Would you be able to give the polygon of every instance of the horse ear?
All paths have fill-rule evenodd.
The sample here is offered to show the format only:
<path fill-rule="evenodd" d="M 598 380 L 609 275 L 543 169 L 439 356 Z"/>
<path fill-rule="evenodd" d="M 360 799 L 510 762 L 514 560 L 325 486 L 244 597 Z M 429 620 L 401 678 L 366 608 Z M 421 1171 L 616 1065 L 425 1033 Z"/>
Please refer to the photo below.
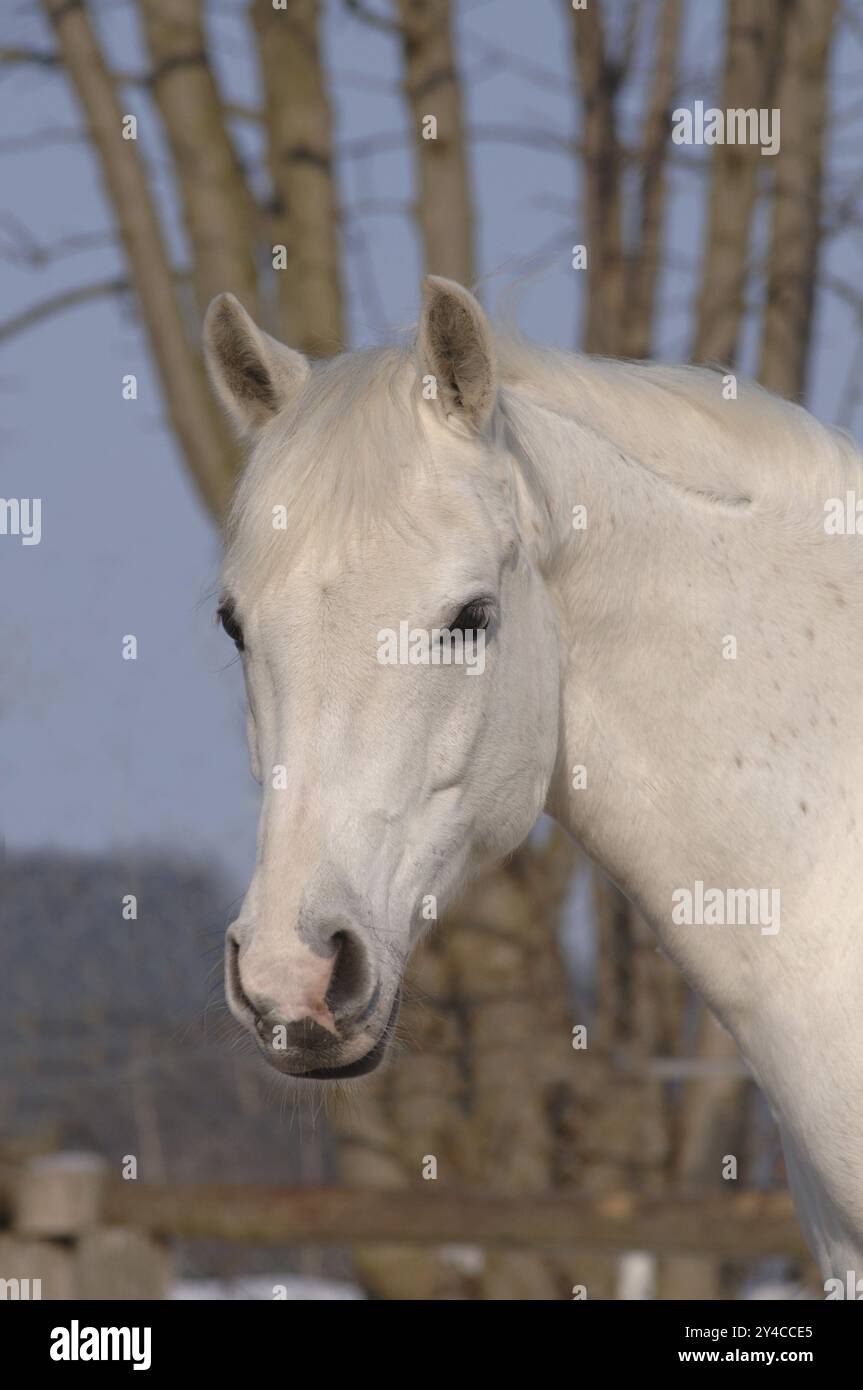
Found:
<path fill-rule="evenodd" d="M 211 301 L 204 321 L 203 336 L 205 361 L 216 393 L 241 432 L 247 433 L 266 423 L 296 394 L 310 373 L 309 364 L 303 356 L 278 342 L 260 329 L 234 295 L 224 292 Z"/>
<path fill-rule="evenodd" d="M 422 283 L 422 307 L 418 340 L 422 370 L 434 375 L 437 385 L 437 396 L 446 414 L 459 416 L 475 429 L 482 429 L 491 417 L 497 390 L 496 357 L 491 329 L 482 308 L 471 293 L 456 282 L 436 276 L 426 276 Z"/>

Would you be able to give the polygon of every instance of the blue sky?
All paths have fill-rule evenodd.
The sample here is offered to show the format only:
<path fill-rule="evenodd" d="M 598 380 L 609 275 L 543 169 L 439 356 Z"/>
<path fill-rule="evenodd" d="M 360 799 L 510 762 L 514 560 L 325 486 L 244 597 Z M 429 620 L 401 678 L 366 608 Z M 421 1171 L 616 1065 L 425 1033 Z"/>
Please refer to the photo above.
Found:
<path fill-rule="evenodd" d="M 164 848 L 213 860 L 240 890 L 252 864 L 258 794 L 245 759 L 242 679 L 229 644 L 212 623 L 220 551 L 216 532 L 197 501 L 163 417 L 158 387 L 131 303 L 104 297 L 58 315 L 0 345 L 0 495 L 43 498 L 43 541 L 37 547 L 0 537 L 0 773 L 7 844 L 88 852 Z M 59 291 L 123 273 L 122 259 L 109 239 L 39 266 L 22 265 L 13 253 L 29 235 L 46 246 L 73 235 L 110 232 L 110 216 L 67 84 L 52 70 L 27 67 L 1 77 L 0 320 Z M 543 341 L 575 345 L 580 281 L 570 266 L 569 247 L 580 239 L 576 168 L 559 154 L 485 138 L 471 153 L 486 300 L 524 273 L 533 252 L 546 248 L 522 294 L 521 326 Z M 577 121 L 562 0 L 481 0 L 456 6 L 471 125 L 540 128 L 571 135 Z M 353 344 L 374 342 L 415 319 L 420 271 L 418 248 L 409 216 L 412 170 L 408 140 L 402 149 L 363 160 L 342 158 L 340 175 L 347 220 L 349 312 Z M 338 141 L 345 147 L 369 134 L 406 131 L 394 42 L 329 4 L 325 46 L 333 78 Z M 685 358 L 702 231 L 699 175 L 674 177 L 660 353 Z M 853 307 L 824 295 L 817 322 L 810 404 L 827 421 L 839 421 L 845 382 L 858 340 Z M 256 78 L 242 0 L 211 5 L 211 29 L 220 78 L 230 99 L 255 102 Z M 684 100 L 715 97 L 707 78 L 719 69 L 719 3 L 689 5 Z M 123 109 L 138 114 L 140 146 L 168 215 L 172 252 L 183 263 L 183 245 L 155 112 L 140 88 L 125 89 Z M 112 3 L 95 6 L 113 62 L 126 71 L 144 68 L 133 7 Z M 2 20 L 2 44 L 49 48 L 52 39 L 33 7 L 18 7 Z M 833 277 L 857 284 L 861 235 L 853 227 L 831 245 L 826 265 Z M 838 105 L 850 106 L 859 83 L 859 46 L 850 40 L 836 58 L 832 92 Z M 853 124 L 843 127 L 831 153 L 831 181 L 853 173 L 859 143 Z M 261 166 L 256 128 L 238 124 L 235 135 L 249 161 Z M 121 640 L 129 632 L 139 639 L 138 661 L 121 660 Z M 138 401 L 122 401 L 121 377 L 138 376 Z M 513 65 L 501 67 L 500 50 L 513 54 Z"/>

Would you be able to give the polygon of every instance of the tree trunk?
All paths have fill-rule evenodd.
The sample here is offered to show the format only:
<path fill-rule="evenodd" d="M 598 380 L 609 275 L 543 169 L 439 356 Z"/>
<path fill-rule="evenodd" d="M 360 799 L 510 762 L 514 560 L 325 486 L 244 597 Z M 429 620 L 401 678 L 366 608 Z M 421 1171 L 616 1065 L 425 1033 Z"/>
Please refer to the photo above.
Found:
<path fill-rule="evenodd" d="M 738 340 L 743 318 L 749 268 L 748 253 L 752 219 L 758 193 L 759 176 L 767 173 L 768 157 L 761 155 L 758 145 L 717 144 L 712 155 L 708 225 L 692 355 L 692 361 L 733 365 L 736 358 Z M 725 109 L 769 108 L 773 101 L 781 32 L 780 17 L 783 0 L 730 0 L 729 5 L 721 106 Z"/>
<path fill-rule="evenodd" d="M 202 316 L 213 296 L 224 291 L 233 291 L 256 320 L 260 311 L 255 260 L 257 212 L 224 119 L 224 113 L 207 54 L 200 0 L 139 0 L 151 62 L 151 86 L 169 141 L 192 259 L 192 278 L 199 312 Z"/>
<path fill-rule="evenodd" d="M 116 219 L 170 417 L 194 481 L 207 508 L 220 520 L 227 510 L 233 486 L 235 456 L 220 425 L 200 360 L 189 343 L 176 294 L 172 272 L 136 140 L 123 138 L 123 116 L 113 82 L 83 6 L 70 6 L 62 0 L 42 0 L 43 8 L 55 30 L 65 66 L 86 117 L 91 143 L 98 157 L 106 191 Z"/>
<path fill-rule="evenodd" d="M 682 0 L 663 0 L 657 31 L 654 80 L 644 128 L 639 170 L 640 194 L 639 245 L 627 258 L 627 285 L 625 317 L 622 326 L 622 354 L 632 358 L 646 358 L 651 352 L 666 200 L 665 167 L 670 138 L 670 118 L 677 77 L 677 66 L 682 20 Z"/>
<path fill-rule="evenodd" d="M 454 54 L 450 0 L 397 0 L 404 61 L 404 88 L 410 110 L 416 149 L 419 190 L 415 208 L 423 245 L 426 272 L 446 276 L 471 288 L 475 279 L 473 214 L 469 183 L 461 96 Z M 434 117 L 436 129 L 426 124 L 426 117 Z"/>
<path fill-rule="evenodd" d="M 264 89 L 269 165 L 273 190 L 271 214 L 272 245 L 286 247 L 286 267 L 276 271 L 280 335 L 291 347 L 314 356 L 333 355 L 345 347 L 344 307 L 341 281 L 339 208 L 333 167 L 332 118 L 321 57 L 318 27 L 320 15 L 318 0 L 293 0 L 285 10 L 274 10 L 271 0 L 254 0 L 253 9 Z"/>
<path fill-rule="evenodd" d="M 837 10 L 836 0 L 790 0 L 787 14 L 783 64 L 778 86 L 777 102 L 782 114 L 781 147 L 776 159 L 767 296 L 758 379 L 770 389 L 795 400 L 804 397 L 815 287 L 820 246 L 823 147 L 828 104 L 826 81 L 832 34 Z"/>
<path fill-rule="evenodd" d="M 616 102 L 623 71 L 608 55 L 600 6 L 592 5 L 577 12 L 566 2 L 566 10 L 570 18 L 573 67 L 577 74 L 582 116 L 582 179 L 588 288 L 582 334 L 585 351 L 610 355 L 619 352 L 624 317 L 625 273 L 621 218 L 621 178 L 623 157 L 618 135 Z"/>

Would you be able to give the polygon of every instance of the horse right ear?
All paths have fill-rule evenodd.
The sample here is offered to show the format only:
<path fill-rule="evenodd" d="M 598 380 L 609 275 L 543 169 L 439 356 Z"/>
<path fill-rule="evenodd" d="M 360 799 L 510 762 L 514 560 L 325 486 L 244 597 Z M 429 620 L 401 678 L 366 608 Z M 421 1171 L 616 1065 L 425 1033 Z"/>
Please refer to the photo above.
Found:
<path fill-rule="evenodd" d="M 203 327 L 204 355 L 210 378 L 217 395 L 241 433 L 249 433 L 271 420 L 297 393 L 309 375 L 310 368 L 306 358 L 275 340 L 259 328 L 234 295 L 226 292 L 213 299 L 208 308 Z"/>
<path fill-rule="evenodd" d="M 418 332 L 419 353 L 422 373 L 433 376 L 445 415 L 461 419 L 473 429 L 483 430 L 491 417 L 497 393 L 496 357 L 492 333 L 483 310 L 472 294 L 458 283 L 442 277 L 428 275 L 422 281 L 422 309 Z"/>

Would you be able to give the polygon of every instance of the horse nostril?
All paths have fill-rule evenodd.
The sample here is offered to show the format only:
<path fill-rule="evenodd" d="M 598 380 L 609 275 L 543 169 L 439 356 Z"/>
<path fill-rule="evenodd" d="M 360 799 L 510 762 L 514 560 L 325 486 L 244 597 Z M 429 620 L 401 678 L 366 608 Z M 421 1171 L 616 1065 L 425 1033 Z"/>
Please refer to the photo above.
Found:
<path fill-rule="evenodd" d="M 294 967 L 288 970 L 261 958 L 251 961 L 233 929 L 228 930 L 226 957 L 226 992 L 232 1013 L 264 1044 L 272 1045 L 273 1029 L 290 1028 L 290 1046 L 320 1046 L 326 1038 L 338 1037 L 340 1028 L 355 1028 L 373 1014 L 380 990 L 373 991 L 374 980 L 368 951 L 358 931 L 343 920 L 339 921 L 322 921 L 315 935 L 316 950 L 299 950 Z"/>
<path fill-rule="evenodd" d="M 244 989 L 239 964 L 240 948 L 235 933 L 231 929 L 228 934 L 227 965 L 227 981 L 229 993 L 233 994 L 235 1000 L 251 1017 L 253 1025 L 259 1034 L 263 1034 L 265 1025 L 263 1015 L 265 1011 L 259 1002 L 251 999 Z"/>
<path fill-rule="evenodd" d="M 335 960 L 326 995 L 326 1002 L 335 1018 L 343 1018 L 360 1007 L 367 998 L 371 985 L 369 964 L 366 950 L 360 938 L 351 930 L 339 929 L 329 938 L 335 949 Z"/>
<path fill-rule="evenodd" d="M 227 934 L 226 965 L 226 982 L 229 992 L 234 994 L 235 998 L 252 1012 L 251 1006 L 242 987 L 239 968 L 239 943 L 232 927 Z"/>

